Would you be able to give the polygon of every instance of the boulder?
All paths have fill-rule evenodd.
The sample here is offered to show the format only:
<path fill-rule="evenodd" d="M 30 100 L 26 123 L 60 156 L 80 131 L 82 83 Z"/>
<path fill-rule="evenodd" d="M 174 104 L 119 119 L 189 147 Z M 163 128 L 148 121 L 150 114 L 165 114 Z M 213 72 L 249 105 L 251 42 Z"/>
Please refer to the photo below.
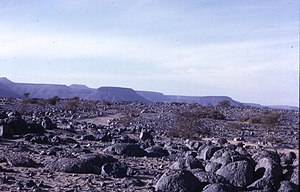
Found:
<path fill-rule="evenodd" d="M 157 182 L 155 186 L 155 191 L 159 191 L 166 192 L 164 191 L 189 192 L 197 192 L 202 190 L 204 186 L 198 179 L 198 178 L 193 175 L 190 171 L 184 170 L 167 170 L 161 177 Z"/>
<path fill-rule="evenodd" d="M 144 141 L 149 140 L 153 140 L 153 137 L 149 131 L 147 131 L 143 130 L 140 134 L 139 139 Z"/>
<path fill-rule="evenodd" d="M 272 159 L 268 157 L 267 157 L 260 159 L 258 163 L 255 168 L 256 181 L 250 185 L 249 184 L 248 188 L 261 189 L 275 191 L 279 188 L 280 181 L 282 176 L 282 167 L 278 164 Z"/>
<path fill-rule="evenodd" d="M 44 129 L 48 130 L 53 129 L 55 129 L 57 127 L 56 124 L 54 124 L 50 118 L 46 116 L 44 117 L 43 118 L 41 122 L 41 126 L 45 128 Z"/>
<path fill-rule="evenodd" d="M 56 159 L 46 165 L 46 169 L 50 171 L 51 172 L 55 172 L 55 171 L 59 172 L 72 173 L 85 173 L 100 174 L 101 172 L 101 168 L 104 164 L 109 163 L 116 162 L 117 160 L 110 156 L 100 154 L 94 155 L 95 154 L 92 154 L 88 155 L 84 155 L 80 156 L 77 158 L 62 158 Z"/>
<path fill-rule="evenodd" d="M 281 163 L 284 164 L 293 164 L 293 162 L 296 158 L 296 154 L 294 152 L 290 152 L 286 154 L 283 153 L 281 157 Z"/>
<path fill-rule="evenodd" d="M 191 150 L 196 150 L 197 151 L 202 144 L 203 143 L 201 143 L 197 141 L 193 141 L 189 140 L 189 142 L 188 140 L 186 146 Z"/>
<path fill-rule="evenodd" d="M 17 167 L 34 167 L 36 168 L 42 165 L 38 163 L 33 160 L 25 154 L 23 153 L 12 153 L 7 156 L 6 157 L 7 162 L 10 166 Z"/>
<path fill-rule="evenodd" d="M 183 158 L 179 158 L 170 168 L 176 170 L 180 170 L 185 169 L 189 170 L 194 169 L 204 169 L 204 167 L 199 159 L 190 156 L 190 157 Z"/>
<path fill-rule="evenodd" d="M 146 156 L 155 157 L 161 157 L 168 156 L 169 154 L 169 152 L 161 147 L 156 146 L 152 146 L 145 149 L 145 151 L 149 154 Z"/>
<path fill-rule="evenodd" d="M 114 162 L 112 163 L 108 163 L 104 164 L 101 168 L 101 174 L 104 175 L 112 176 L 116 178 L 120 178 L 124 177 L 129 176 L 127 173 L 128 167 L 123 163 L 118 162 Z"/>
<path fill-rule="evenodd" d="M 28 133 L 29 132 L 28 127 L 28 125 L 25 120 L 23 120 L 21 116 L 10 116 L 7 121 L 8 122 L 3 122 L 1 126 L 0 124 L 0 136 L 5 137 L 3 138 L 8 138 L 13 136 L 14 135 L 24 135 Z"/>
<path fill-rule="evenodd" d="M 148 154 L 145 150 L 141 149 L 138 145 L 134 144 L 122 143 L 118 143 L 104 149 L 104 152 L 107 152 L 119 155 L 124 155 L 136 157 L 140 157 L 147 156 Z"/>
<path fill-rule="evenodd" d="M 215 184 L 210 184 L 206 186 L 205 187 L 203 190 L 203 192 L 238 192 L 238 190 L 232 186 L 227 185 L 220 183 L 213 183 Z"/>
<path fill-rule="evenodd" d="M 205 171 L 210 172 L 215 172 L 219 169 L 221 168 L 222 164 L 217 162 L 210 162 L 212 163 L 207 163 L 205 167 Z"/>
<path fill-rule="evenodd" d="M 221 183 L 228 184 L 227 180 L 222 176 L 220 175 L 218 175 L 213 172 L 205 172 L 204 170 L 194 169 L 195 170 L 191 170 L 194 175 L 198 178 L 201 183 L 209 184 L 216 183 Z"/>
<path fill-rule="evenodd" d="M 209 160 L 213 155 L 216 151 L 220 149 L 219 147 L 211 146 L 206 146 L 205 148 L 200 151 L 200 153 L 199 158 L 205 160 Z"/>
<path fill-rule="evenodd" d="M 257 151 L 254 155 L 253 153 L 252 158 L 255 162 L 258 162 L 260 159 L 265 158 L 267 157 L 271 159 L 278 164 L 280 164 L 280 156 L 276 151 L 261 150 Z"/>
<path fill-rule="evenodd" d="M 245 161 L 237 161 L 228 164 L 218 170 L 217 170 L 216 174 L 223 176 L 229 183 L 237 187 L 242 187 L 242 188 L 247 186 L 253 182 L 254 177 L 253 172 L 254 174 L 254 168 L 249 162 Z"/>

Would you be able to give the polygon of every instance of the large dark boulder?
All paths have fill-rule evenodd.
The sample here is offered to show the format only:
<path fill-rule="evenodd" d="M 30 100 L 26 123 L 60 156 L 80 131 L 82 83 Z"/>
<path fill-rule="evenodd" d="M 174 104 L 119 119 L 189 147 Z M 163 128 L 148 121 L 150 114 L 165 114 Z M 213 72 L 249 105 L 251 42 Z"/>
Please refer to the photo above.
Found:
<path fill-rule="evenodd" d="M 276 151 L 260 150 L 258 151 L 254 154 L 252 155 L 252 159 L 256 162 L 258 162 L 260 159 L 268 157 L 266 158 L 268 158 L 272 159 L 275 163 L 280 164 L 281 160 L 280 161 L 280 156 Z"/>
<path fill-rule="evenodd" d="M 201 183 L 209 184 L 216 183 L 221 183 L 228 184 L 227 180 L 222 176 L 220 175 L 218 175 L 213 172 L 204 172 L 206 171 L 199 169 L 195 169 L 197 170 L 191 170 L 194 175 L 198 178 Z"/>
<path fill-rule="evenodd" d="M 180 158 L 169 168 L 176 170 L 180 170 L 185 169 L 189 170 L 194 169 L 204 169 L 204 166 L 203 166 L 201 161 L 198 159 L 194 157 L 190 157 L 192 156 L 184 158 Z"/>
<path fill-rule="evenodd" d="M 8 138 L 13 136 L 14 135 L 22 135 L 27 134 L 29 130 L 28 129 L 28 125 L 25 120 L 23 120 L 21 116 L 11 116 L 6 120 L 8 121 L 2 122 L 2 125 L 0 125 L 0 136 L 5 137 L 3 138 Z"/>
<path fill-rule="evenodd" d="M 43 128 L 40 124 L 34 123 L 28 123 L 28 133 L 41 134 L 45 133 L 45 131 L 44 126 Z"/>
<path fill-rule="evenodd" d="M 163 192 L 167 191 L 186 192 L 197 192 L 202 190 L 204 186 L 198 179 L 198 178 L 193 175 L 190 171 L 184 170 L 179 170 L 181 171 L 175 170 L 167 170 L 169 171 L 165 172 L 157 182 L 155 186 L 155 191 L 159 191 Z"/>
<path fill-rule="evenodd" d="M 95 167 L 90 163 L 81 159 L 75 158 L 61 158 L 53 161 L 46 165 L 46 170 L 50 171 L 51 172 L 55 172 L 74 173 L 98 173 L 100 172 L 100 168 Z"/>
<path fill-rule="evenodd" d="M 56 123 L 55 125 L 49 117 L 45 116 L 45 118 L 44 116 L 41 122 L 41 126 L 45 128 L 43 129 L 49 130 L 57 128 Z"/>
<path fill-rule="evenodd" d="M 161 157 L 168 156 L 169 154 L 169 152 L 161 147 L 156 146 L 152 146 L 145 149 L 145 151 L 149 154 L 146 156 L 155 157 Z"/>
<path fill-rule="evenodd" d="M 23 153 L 12 153 L 8 155 L 7 154 L 6 159 L 7 163 L 11 166 L 16 167 L 38 167 L 42 165 L 36 162 L 31 158 L 27 155 Z"/>
<path fill-rule="evenodd" d="M 223 176 L 229 183 L 237 187 L 245 187 L 252 183 L 254 178 L 254 168 L 249 162 L 245 161 L 237 161 L 228 164 L 216 171 L 218 172 L 215 172 L 219 175 Z"/>
<path fill-rule="evenodd" d="M 149 131 L 143 130 L 142 131 L 140 134 L 139 139 L 144 141 L 149 140 L 153 140 L 153 136 L 152 135 Z"/>
<path fill-rule="evenodd" d="M 101 172 L 101 168 L 104 164 L 109 163 L 116 162 L 117 160 L 110 156 L 100 154 L 96 155 L 90 154 L 92 155 L 84 155 L 80 156 L 77 158 L 64 158 L 56 159 L 46 165 L 46 169 L 50 171 L 51 172 L 56 172 L 75 173 L 87 173 L 100 174 Z"/>
<path fill-rule="evenodd" d="M 282 169 L 281 165 L 276 162 L 272 159 L 268 157 L 266 157 L 259 160 L 258 163 L 255 168 L 255 175 L 257 180 L 255 182 L 248 186 L 249 189 L 262 189 L 270 191 L 276 191 L 279 187 L 280 182 L 282 177 Z"/>
<path fill-rule="evenodd" d="M 140 157 L 147 156 L 148 154 L 146 151 L 139 147 L 139 145 L 134 144 L 122 143 L 118 143 L 104 149 L 105 152 L 109 152 L 110 153 L 120 155 L 124 155 L 136 157 Z"/>
<path fill-rule="evenodd" d="M 220 149 L 219 147 L 215 147 L 215 146 L 210 145 L 205 147 L 200 151 L 200 153 L 199 158 L 205 160 L 209 160 L 213 155 L 216 151 Z"/>
<path fill-rule="evenodd" d="M 120 178 L 128 176 L 131 176 L 128 173 L 129 168 L 123 163 L 118 162 L 114 162 L 112 163 L 108 163 L 104 164 L 101 168 L 101 174 L 104 175 L 112 176 L 116 178 Z"/>

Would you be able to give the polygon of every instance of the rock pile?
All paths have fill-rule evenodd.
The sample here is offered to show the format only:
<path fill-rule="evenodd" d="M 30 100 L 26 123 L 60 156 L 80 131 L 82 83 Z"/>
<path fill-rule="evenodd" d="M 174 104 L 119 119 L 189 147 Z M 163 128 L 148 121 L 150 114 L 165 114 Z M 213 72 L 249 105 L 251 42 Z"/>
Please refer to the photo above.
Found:
<path fill-rule="evenodd" d="M 242 111 L 250 114 L 261 113 L 261 109 L 236 108 L 218 109 L 228 115 L 231 120 L 200 119 L 201 126 L 212 126 L 211 134 L 214 138 L 205 139 L 198 137 L 186 139 L 173 137 L 169 135 L 168 129 L 176 125 L 176 111 L 186 109 L 186 104 L 170 104 L 114 103 L 95 103 L 96 109 L 90 111 L 78 109 L 76 112 L 63 109 L 63 105 L 59 103 L 55 106 L 45 106 L 41 109 L 34 105 L 27 113 L 21 114 L 14 112 L 17 101 L 11 100 L 11 106 L 7 101 L 0 111 L 0 183 L 0 191 L 129 191 L 154 191 L 158 192 L 167 191 L 192 192 L 237 191 L 299 191 L 299 157 L 297 151 L 298 147 L 294 142 L 288 143 L 285 149 L 272 148 L 258 145 L 254 142 L 250 144 L 244 141 L 236 142 L 230 141 L 241 130 L 237 129 L 228 131 L 228 135 L 223 137 L 214 131 L 225 129 L 225 125 L 238 117 L 233 111 Z M 294 128 L 298 122 L 293 115 L 298 114 L 293 111 L 281 111 L 283 119 L 277 127 L 288 127 L 284 122 L 288 123 L 289 131 L 298 132 Z M 248 129 L 258 134 L 253 128 L 260 124 L 249 124 Z M 123 113 L 125 109 L 136 115 L 130 117 Z M 288 146 L 296 146 L 290 150 Z M 255 137 L 248 141 L 254 141 Z"/>

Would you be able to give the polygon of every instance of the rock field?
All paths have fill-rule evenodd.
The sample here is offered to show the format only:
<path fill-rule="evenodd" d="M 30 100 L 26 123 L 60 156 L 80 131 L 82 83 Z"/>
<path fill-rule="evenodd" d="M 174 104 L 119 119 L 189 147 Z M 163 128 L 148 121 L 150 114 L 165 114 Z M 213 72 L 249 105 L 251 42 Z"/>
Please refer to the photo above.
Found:
<path fill-rule="evenodd" d="M 133 191 L 200 192 L 217 192 L 250 191 L 254 192 L 293 191 L 298 191 L 299 181 L 299 111 L 262 108 L 231 106 L 208 106 L 204 107 L 197 104 L 90 101 L 82 100 L 77 98 L 49 100 L 43 99 L 22 99 L 0 98 L 0 191 L 66 191 L 70 192 L 89 191 L 116 191 L 129 192 Z"/>

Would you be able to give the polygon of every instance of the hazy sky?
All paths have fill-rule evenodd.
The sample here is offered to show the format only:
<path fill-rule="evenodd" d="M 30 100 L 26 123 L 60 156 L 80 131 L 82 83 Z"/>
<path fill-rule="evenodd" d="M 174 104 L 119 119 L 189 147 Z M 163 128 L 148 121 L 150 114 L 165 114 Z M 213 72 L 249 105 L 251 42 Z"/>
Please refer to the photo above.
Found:
<path fill-rule="evenodd" d="M 254 102 L 262 104 L 276 104 L 299 105 L 299 0 L 168 0 L 122 0 L 118 1 L 100 0 L 32 0 L 28 1 L 18 0 L 0 0 L 0 76 L 4 76 L 16 82 L 68 84 L 85 84 L 94 88 L 102 86 L 117 86 L 130 87 L 137 90 L 159 91 L 168 94 L 203 96 L 204 95 L 226 95 L 243 102 Z"/>

